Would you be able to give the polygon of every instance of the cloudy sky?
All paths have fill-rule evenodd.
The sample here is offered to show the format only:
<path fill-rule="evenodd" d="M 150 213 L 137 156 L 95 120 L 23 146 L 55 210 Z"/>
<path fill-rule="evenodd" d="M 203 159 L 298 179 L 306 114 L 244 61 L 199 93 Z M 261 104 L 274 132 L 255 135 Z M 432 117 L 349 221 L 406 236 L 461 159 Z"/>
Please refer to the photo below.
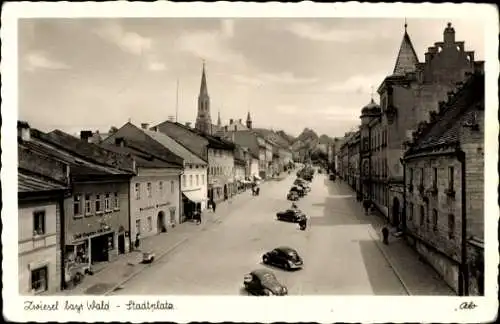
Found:
<path fill-rule="evenodd" d="M 107 131 L 111 125 L 120 126 L 129 119 L 137 125 L 143 122 L 158 123 L 175 114 L 177 80 L 179 80 L 178 117 L 180 122 L 195 121 L 202 63 L 206 61 L 208 88 L 211 99 L 211 116 L 215 124 L 219 110 L 224 124 L 230 118 L 244 120 L 249 109 L 256 127 L 270 127 L 298 135 L 305 126 L 332 136 L 340 136 L 359 123 L 359 111 L 370 99 L 372 86 L 376 88 L 387 74 L 391 74 L 403 34 L 404 19 L 328 18 L 304 19 L 239 18 L 234 19 L 198 18 L 140 18 L 112 19 L 19 19 L 19 116 L 33 126 L 46 130 L 57 128 L 73 133 L 83 129 Z M 427 48 L 441 39 L 448 19 L 408 19 L 408 31 L 421 61 Z M 458 40 L 464 40 L 466 49 L 476 51 L 476 59 L 484 59 L 483 25 L 480 21 L 451 19 Z"/>

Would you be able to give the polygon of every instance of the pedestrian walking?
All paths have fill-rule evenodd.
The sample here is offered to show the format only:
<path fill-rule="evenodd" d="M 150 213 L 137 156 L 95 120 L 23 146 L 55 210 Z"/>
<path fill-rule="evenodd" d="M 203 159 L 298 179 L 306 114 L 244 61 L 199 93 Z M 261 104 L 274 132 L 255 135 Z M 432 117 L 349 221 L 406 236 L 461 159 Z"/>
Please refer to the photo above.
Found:
<path fill-rule="evenodd" d="M 385 224 L 382 229 L 383 243 L 387 245 L 388 245 L 389 241 L 388 243 L 389 235 L 389 230 Z"/>
<path fill-rule="evenodd" d="M 365 213 L 365 215 L 368 215 L 368 212 L 370 203 L 366 198 L 363 202 L 363 206 Z"/>
<path fill-rule="evenodd" d="M 369 208 L 369 213 L 370 215 L 374 215 L 375 208 L 373 203 L 370 203 Z"/>
<path fill-rule="evenodd" d="M 212 199 L 211 203 L 213 212 L 215 213 L 216 209 L 216 204 L 214 200 Z"/>
<path fill-rule="evenodd" d="M 138 232 L 136 235 L 135 244 L 135 248 L 138 249 L 139 249 L 140 245 L 140 235 Z"/>

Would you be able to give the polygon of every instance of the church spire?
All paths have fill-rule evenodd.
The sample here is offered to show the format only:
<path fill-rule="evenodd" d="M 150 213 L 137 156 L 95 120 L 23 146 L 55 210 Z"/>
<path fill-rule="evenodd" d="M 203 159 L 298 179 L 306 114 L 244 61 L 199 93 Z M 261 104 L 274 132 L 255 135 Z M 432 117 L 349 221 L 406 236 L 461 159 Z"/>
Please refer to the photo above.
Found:
<path fill-rule="evenodd" d="M 208 92 L 206 78 L 205 65 L 205 61 L 203 61 L 202 75 L 200 89 L 200 96 L 208 96 Z"/>
<path fill-rule="evenodd" d="M 220 110 L 218 111 L 218 115 L 217 126 L 220 127 L 221 127 L 222 123 L 221 122 Z"/>
<path fill-rule="evenodd" d="M 402 75 L 406 73 L 415 71 L 415 65 L 419 62 L 418 57 L 412 43 L 407 31 L 408 24 L 405 18 L 404 29 L 404 33 L 403 38 L 396 61 L 394 69 L 393 74 L 398 75 Z"/>
<path fill-rule="evenodd" d="M 252 129 L 252 120 L 250 115 L 250 111 L 248 111 L 247 116 L 246 122 L 246 126 L 248 129 Z"/>

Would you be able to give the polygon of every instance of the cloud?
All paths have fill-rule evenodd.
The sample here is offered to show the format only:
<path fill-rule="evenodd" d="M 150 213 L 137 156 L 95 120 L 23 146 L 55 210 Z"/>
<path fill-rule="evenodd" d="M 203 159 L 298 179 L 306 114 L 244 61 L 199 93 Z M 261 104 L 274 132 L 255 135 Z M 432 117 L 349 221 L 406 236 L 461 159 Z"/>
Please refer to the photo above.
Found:
<path fill-rule="evenodd" d="M 288 26 L 286 30 L 299 37 L 317 41 L 350 43 L 354 41 L 358 41 L 364 39 L 372 39 L 374 35 L 362 28 L 354 30 L 330 29 L 323 27 L 317 23 L 296 22 Z"/>
<path fill-rule="evenodd" d="M 152 44 L 152 40 L 139 34 L 135 32 L 128 32 L 124 30 L 122 26 L 117 23 L 107 23 L 101 28 L 95 31 L 97 35 L 115 44 L 120 47 L 124 51 L 136 55 L 141 55 L 145 52 L 151 50 Z"/>
<path fill-rule="evenodd" d="M 387 73 L 380 72 L 375 74 L 360 74 L 351 76 L 347 79 L 343 81 L 333 83 L 327 86 L 327 91 L 332 92 L 339 92 L 337 93 L 347 92 L 360 94 L 365 93 L 371 93 L 372 89 L 370 88 L 373 87 L 373 92 L 375 93 L 378 87 L 384 79 Z"/>
<path fill-rule="evenodd" d="M 166 70 L 166 66 L 165 64 L 161 62 L 153 61 L 154 62 L 149 62 L 148 67 L 149 70 L 152 71 L 162 71 Z"/>
<path fill-rule="evenodd" d="M 311 84 L 316 82 L 319 80 L 316 78 L 304 78 L 296 77 L 293 73 L 287 72 L 277 74 L 265 73 L 261 73 L 254 76 L 237 75 L 233 75 L 233 79 L 237 82 L 249 85 L 255 86 L 263 84 L 293 85 L 300 85 Z"/>
<path fill-rule="evenodd" d="M 222 20 L 221 21 L 221 28 L 222 36 L 226 38 L 232 38 L 234 35 L 234 20 L 230 19 L 224 19 Z"/>
<path fill-rule="evenodd" d="M 25 58 L 27 64 L 26 69 L 30 71 L 37 69 L 45 69 L 56 70 L 69 69 L 70 67 L 66 64 L 62 62 L 54 60 L 48 57 L 47 53 L 40 51 L 35 51 L 27 54 Z"/>

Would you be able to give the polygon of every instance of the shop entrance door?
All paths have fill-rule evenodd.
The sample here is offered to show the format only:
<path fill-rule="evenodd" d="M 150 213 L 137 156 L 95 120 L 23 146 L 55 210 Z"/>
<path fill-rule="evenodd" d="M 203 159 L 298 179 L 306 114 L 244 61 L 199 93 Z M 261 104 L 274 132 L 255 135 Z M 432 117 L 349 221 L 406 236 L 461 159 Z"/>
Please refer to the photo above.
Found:
<path fill-rule="evenodd" d="M 108 237 L 107 235 L 103 235 L 91 239 L 91 247 L 92 263 L 97 262 L 105 262 L 109 261 L 108 246 Z"/>
<path fill-rule="evenodd" d="M 119 254 L 124 254 L 125 252 L 125 236 L 126 235 L 122 234 L 118 236 L 118 248 Z"/>

